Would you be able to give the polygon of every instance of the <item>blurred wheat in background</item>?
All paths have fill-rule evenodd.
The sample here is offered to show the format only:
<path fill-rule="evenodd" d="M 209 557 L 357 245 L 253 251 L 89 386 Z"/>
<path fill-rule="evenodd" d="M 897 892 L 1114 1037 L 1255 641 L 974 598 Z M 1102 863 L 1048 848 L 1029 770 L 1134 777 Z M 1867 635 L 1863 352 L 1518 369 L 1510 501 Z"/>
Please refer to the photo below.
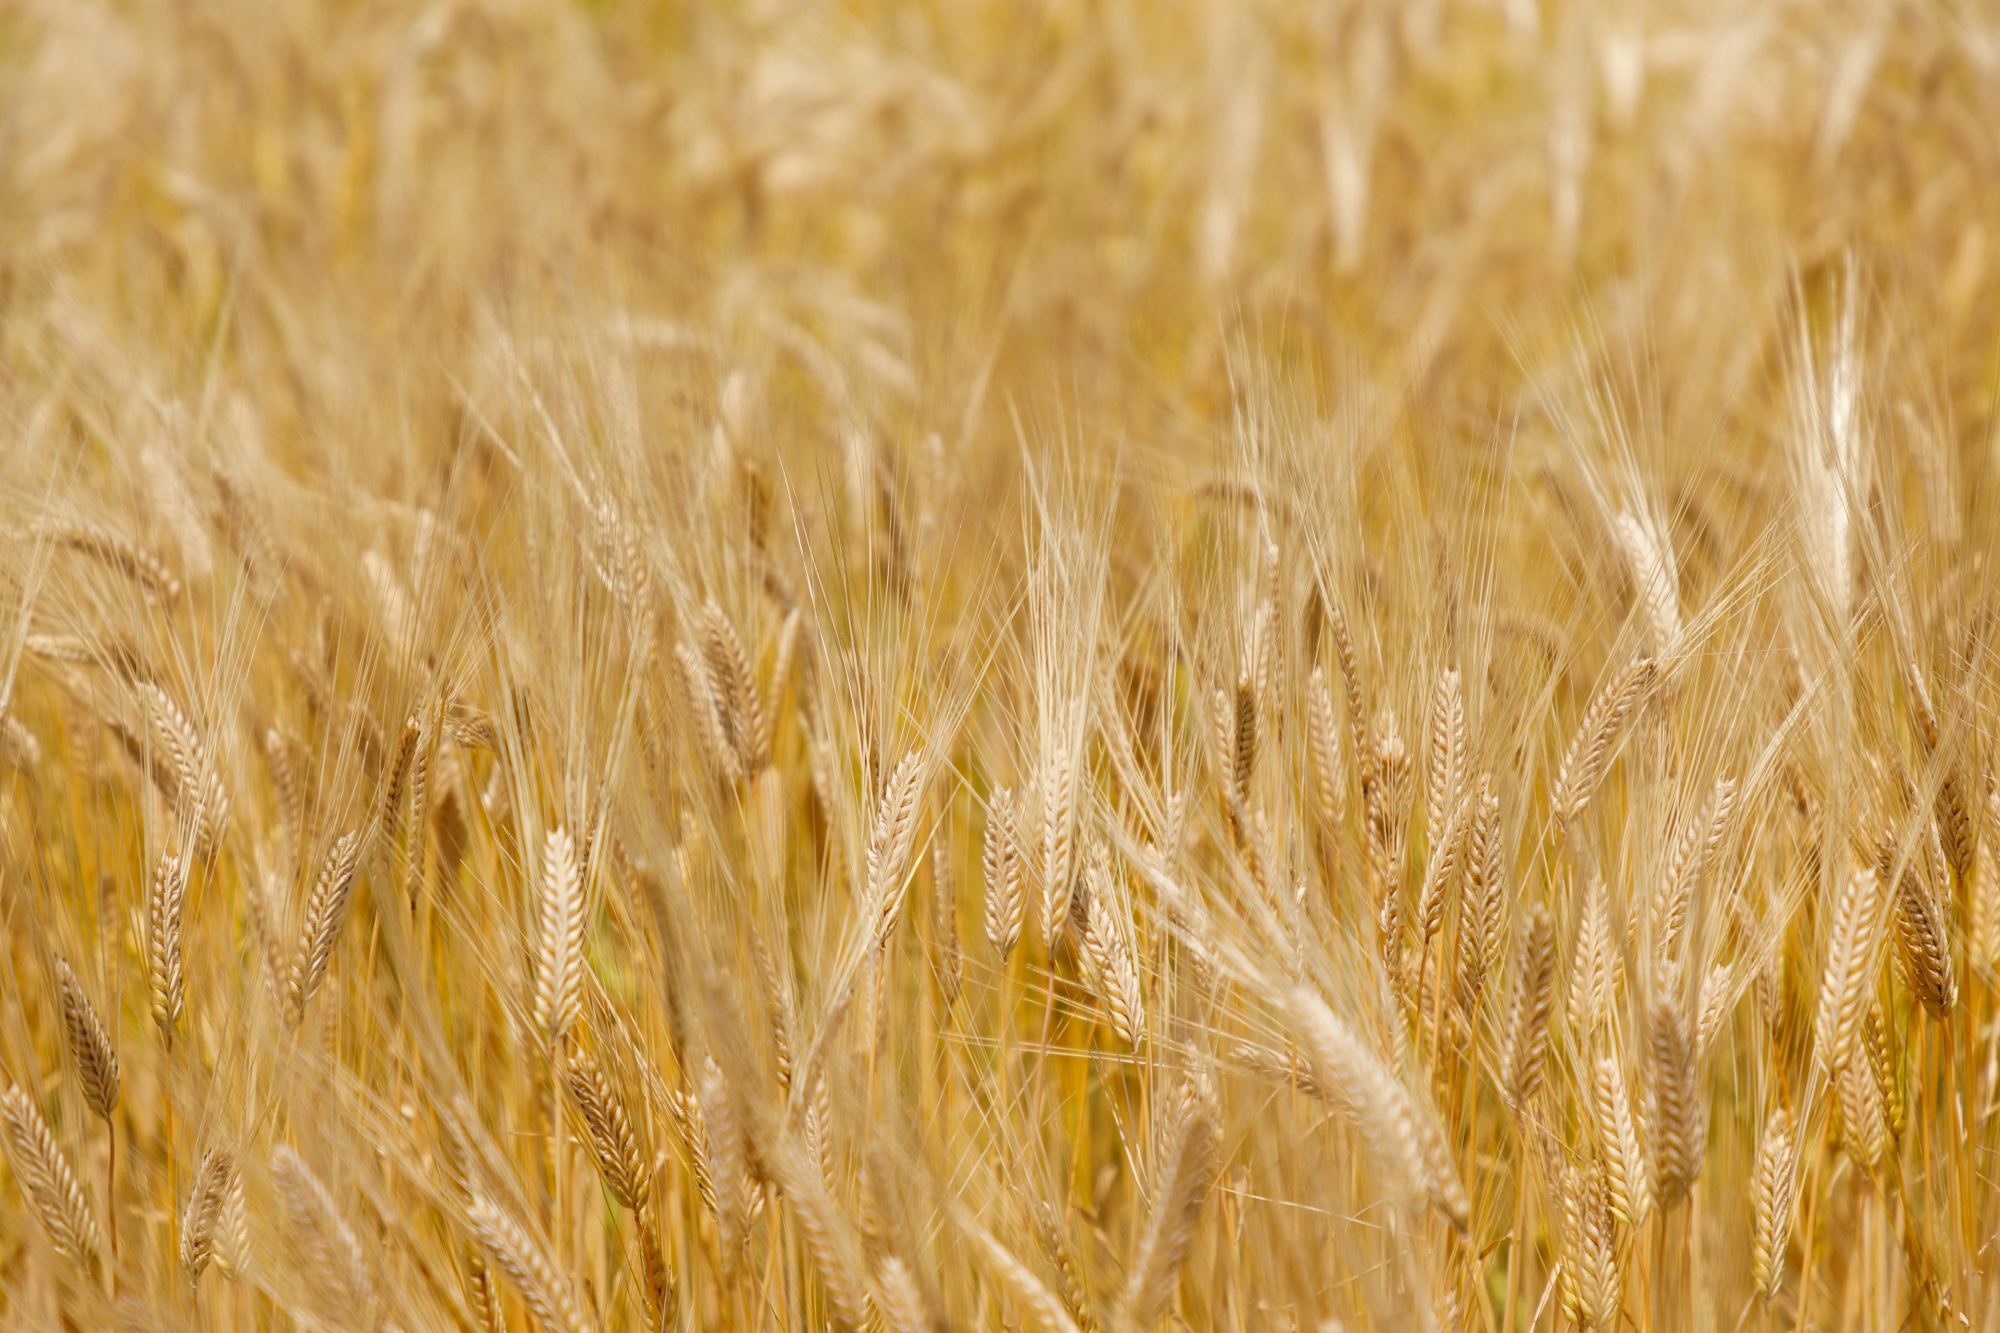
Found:
<path fill-rule="evenodd" d="M 1757 6 L 1706 0 L 749 3 L 16 0 L 0 22 L 0 1321 L 18 1329 L 605 1330 L 2000 1330 L 2000 661 L 2000 432 L 2000 13 L 1954 0 Z"/>

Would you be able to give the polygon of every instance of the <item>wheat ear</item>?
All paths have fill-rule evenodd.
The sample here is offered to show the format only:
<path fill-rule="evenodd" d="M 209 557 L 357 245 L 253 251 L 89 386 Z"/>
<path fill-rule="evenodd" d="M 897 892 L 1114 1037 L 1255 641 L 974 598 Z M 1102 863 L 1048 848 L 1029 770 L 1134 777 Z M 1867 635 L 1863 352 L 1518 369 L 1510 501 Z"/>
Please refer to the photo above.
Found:
<path fill-rule="evenodd" d="M 1469 1022 L 1475 1021 L 1490 971 L 1500 963 L 1505 946 L 1507 892 L 1498 798 L 1490 775 L 1482 775 L 1476 813 L 1468 833 L 1465 898 L 1468 908 L 1462 911 L 1458 934 L 1457 999 Z"/>
<path fill-rule="evenodd" d="M 204 1157 L 182 1214 L 180 1256 L 182 1264 L 191 1280 L 198 1280 L 215 1253 L 216 1227 L 221 1218 L 233 1169 L 233 1157 L 227 1149 L 218 1146 L 210 1149 Z"/>
<path fill-rule="evenodd" d="M 1602 687 L 1587 707 L 1560 764 L 1551 798 L 1552 812 L 1559 834 L 1580 814 L 1601 780 L 1611 749 L 1633 711 L 1656 679 L 1657 669 L 1653 658 L 1643 657 L 1635 660 Z"/>
<path fill-rule="evenodd" d="M 1426 838 L 1432 856 L 1450 840 L 1445 825 L 1456 810 L 1467 759 L 1466 727 L 1459 671 L 1448 669 L 1440 674 L 1431 702 L 1425 790 Z"/>
<path fill-rule="evenodd" d="M 504 1274 L 520 1296 L 537 1328 L 547 1333 L 586 1333 L 587 1328 L 566 1282 L 545 1250 L 500 1206 L 482 1194 L 474 1193 L 468 1206 L 468 1221 L 490 1265 Z"/>
<path fill-rule="evenodd" d="M 1789 1236 L 1796 1183 L 1796 1153 L 1790 1114 L 1782 1105 L 1773 1109 L 1766 1120 L 1758 1152 L 1753 1181 L 1754 1231 L 1752 1257 L 1753 1283 L 1767 1308 L 1782 1278 Z"/>
<path fill-rule="evenodd" d="M 1500 1067 L 1502 1093 L 1518 1113 L 1540 1085 L 1549 1035 L 1548 1019 L 1554 985 L 1555 945 L 1553 923 L 1547 908 L 1538 903 L 1531 911 L 1522 933 L 1515 970 L 1513 1000 Z"/>
<path fill-rule="evenodd" d="M 156 865 L 148 893 L 148 951 L 152 1015 L 163 1032 L 170 1035 L 181 1014 L 184 1002 L 184 979 L 182 959 L 182 915 L 188 871 L 186 859 L 164 852 Z"/>
<path fill-rule="evenodd" d="M 96 1223 L 85 1194 L 31 1095 L 12 1083 L 0 1098 L 0 1114 L 18 1183 L 37 1214 L 54 1249 L 86 1264 L 96 1253 L 99 1237 Z"/>
<path fill-rule="evenodd" d="M 287 991 L 287 1022 L 294 1027 L 300 1022 L 329 965 L 351 897 L 360 846 L 360 833 L 351 830 L 336 841 L 325 859 L 305 909 Z"/>
<path fill-rule="evenodd" d="M 349 1314 L 359 1324 L 372 1326 L 379 1301 L 359 1242 L 321 1180 L 290 1145 L 280 1145 L 272 1156 L 272 1175 L 300 1257 L 328 1304 Z"/>
<path fill-rule="evenodd" d="M 952 1215 L 960 1234 L 970 1241 L 983 1264 L 1006 1290 L 1024 1327 L 1036 1333 L 1090 1333 L 1074 1321 L 1061 1302 L 1024 1264 L 977 1222 L 970 1211 L 954 1207 Z"/>
<path fill-rule="evenodd" d="M 1139 981 L 1125 934 L 1123 907 L 1116 899 L 1107 857 L 1101 847 L 1094 847 L 1085 869 L 1085 918 L 1080 942 L 1097 976 L 1099 990 L 1120 1038 L 1129 1046 L 1136 1048 L 1144 1034 L 1145 1019 Z"/>
<path fill-rule="evenodd" d="M 1829 938 L 1815 1025 L 1815 1063 L 1835 1074 L 1847 1063 L 1873 969 L 1882 880 L 1871 869 L 1858 868 L 1845 881 L 1835 912 Z"/>
<path fill-rule="evenodd" d="M 1134 1260 L 1124 1299 L 1126 1316 L 1136 1328 L 1148 1328 L 1158 1321 L 1177 1284 L 1194 1238 L 1195 1226 L 1218 1166 L 1219 1140 L 1208 1111 L 1199 1098 L 1183 1098 L 1179 1122 L 1167 1153 L 1165 1173 L 1157 1188 L 1155 1205 Z"/>
<path fill-rule="evenodd" d="M 593 1057 L 580 1047 L 571 1050 L 563 1072 L 565 1089 L 585 1122 L 592 1151 L 608 1189 L 618 1202 L 637 1215 L 645 1212 L 650 1201 L 650 1178 L 646 1160 L 624 1102 Z"/>
<path fill-rule="evenodd" d="M 65 1039 L 76 1067 L 85 1102 L 95 1114 L 109 1122 L 119 1098 L 119 1070 L 117 1057 L 109 1036 L 68 962 L 58 957 L 55 966 Z"/>
<path fill-rule="evenodd" d="M 1696 1057 L 1670 966 L 1660 999 L 1651 1005 L 1647 1023 L 1647 1064 L 1648 1128 L 1653 1140 L 1657 1201 L 1664 1211 L 1672 1208 L 1685 1197 L 1701 1169 L 1705 1148 L 1706 1110 L 1697 1082 Z"/>
<path fill-rule="evenodd" d="M 580 1009 L 583 962 L 584 909 L 574 844 L 566 830 L 558 827 L 546 835 L 542 867 L 535 977 L 534 1020 L 538 1034 L 548 1048 L 556 1047 L 575 1020 Z"/>
<path fill-rule="evenodd" d="M 36 525 L 38 532 L 62 546 L 95 559 L 130 578 L 161 603 L 170 604 L 179 598 L 182 582 L 156 557 L 115 532 L 86 524 L 48 519 Z"/>
<path fill-rule="evenodd" d="M 885 783 L 872 826 L 866 857 L 867 885 L 865 901 L 869 903 L 874 918 L 870 925 L 870 939 L 878 945 L 886 941 L 896 925 L 907 891 L 909 860 L 914 841 L 925 771 L 921 751 L 913 750 L 900 761 Z"/>

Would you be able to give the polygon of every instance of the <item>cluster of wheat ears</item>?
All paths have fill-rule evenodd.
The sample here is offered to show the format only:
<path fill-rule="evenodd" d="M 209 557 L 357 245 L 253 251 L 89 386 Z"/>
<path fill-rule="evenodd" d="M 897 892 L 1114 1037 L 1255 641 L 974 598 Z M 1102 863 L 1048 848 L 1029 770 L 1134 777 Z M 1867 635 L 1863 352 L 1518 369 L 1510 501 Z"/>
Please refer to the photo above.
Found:
<path fill-rule="evenodd" d="M 1973 7 L 1586 3 L 637 6 L 460 0 L 427 8 L 63 3 L 19 6 L 0 32 L 0 1322 L 32 1329 L 673 1330 L 2000 1330 L 1999 448 L 1994 447 L 2000 31 Z"/>

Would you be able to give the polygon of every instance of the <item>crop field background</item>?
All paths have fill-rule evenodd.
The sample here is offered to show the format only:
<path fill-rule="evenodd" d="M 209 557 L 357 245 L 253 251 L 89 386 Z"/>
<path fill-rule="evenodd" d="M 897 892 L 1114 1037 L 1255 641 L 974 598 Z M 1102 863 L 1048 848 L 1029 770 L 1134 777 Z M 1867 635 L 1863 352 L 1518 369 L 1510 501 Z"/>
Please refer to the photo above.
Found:
<path fill-rule="evenodd" d="M 2000 403 L 2000 15 L 1989 4 L 1599 0 L 973 0 L 642 4 L 611 0 L 10 0 L 0 29 L 0 1326 L 30 1330 L 1456 1331 L 2000 1330 Z"/>

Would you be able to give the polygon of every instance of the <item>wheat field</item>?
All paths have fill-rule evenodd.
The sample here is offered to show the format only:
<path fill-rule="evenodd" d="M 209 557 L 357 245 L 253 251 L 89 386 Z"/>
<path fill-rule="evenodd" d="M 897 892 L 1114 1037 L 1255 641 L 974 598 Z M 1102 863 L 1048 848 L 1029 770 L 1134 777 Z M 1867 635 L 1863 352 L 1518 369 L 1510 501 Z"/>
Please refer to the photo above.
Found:
<path fill-rule="evenodd" d="M 761 0 L 739 5 L 550 0 L 14 0 L 0 32 L 0 1326 L 36 1330 L 742 1331 L 2000 1330 L 2000 584 L 2000 13 L 1970 0 L 1743 5 L 1722 0 Z"/>

